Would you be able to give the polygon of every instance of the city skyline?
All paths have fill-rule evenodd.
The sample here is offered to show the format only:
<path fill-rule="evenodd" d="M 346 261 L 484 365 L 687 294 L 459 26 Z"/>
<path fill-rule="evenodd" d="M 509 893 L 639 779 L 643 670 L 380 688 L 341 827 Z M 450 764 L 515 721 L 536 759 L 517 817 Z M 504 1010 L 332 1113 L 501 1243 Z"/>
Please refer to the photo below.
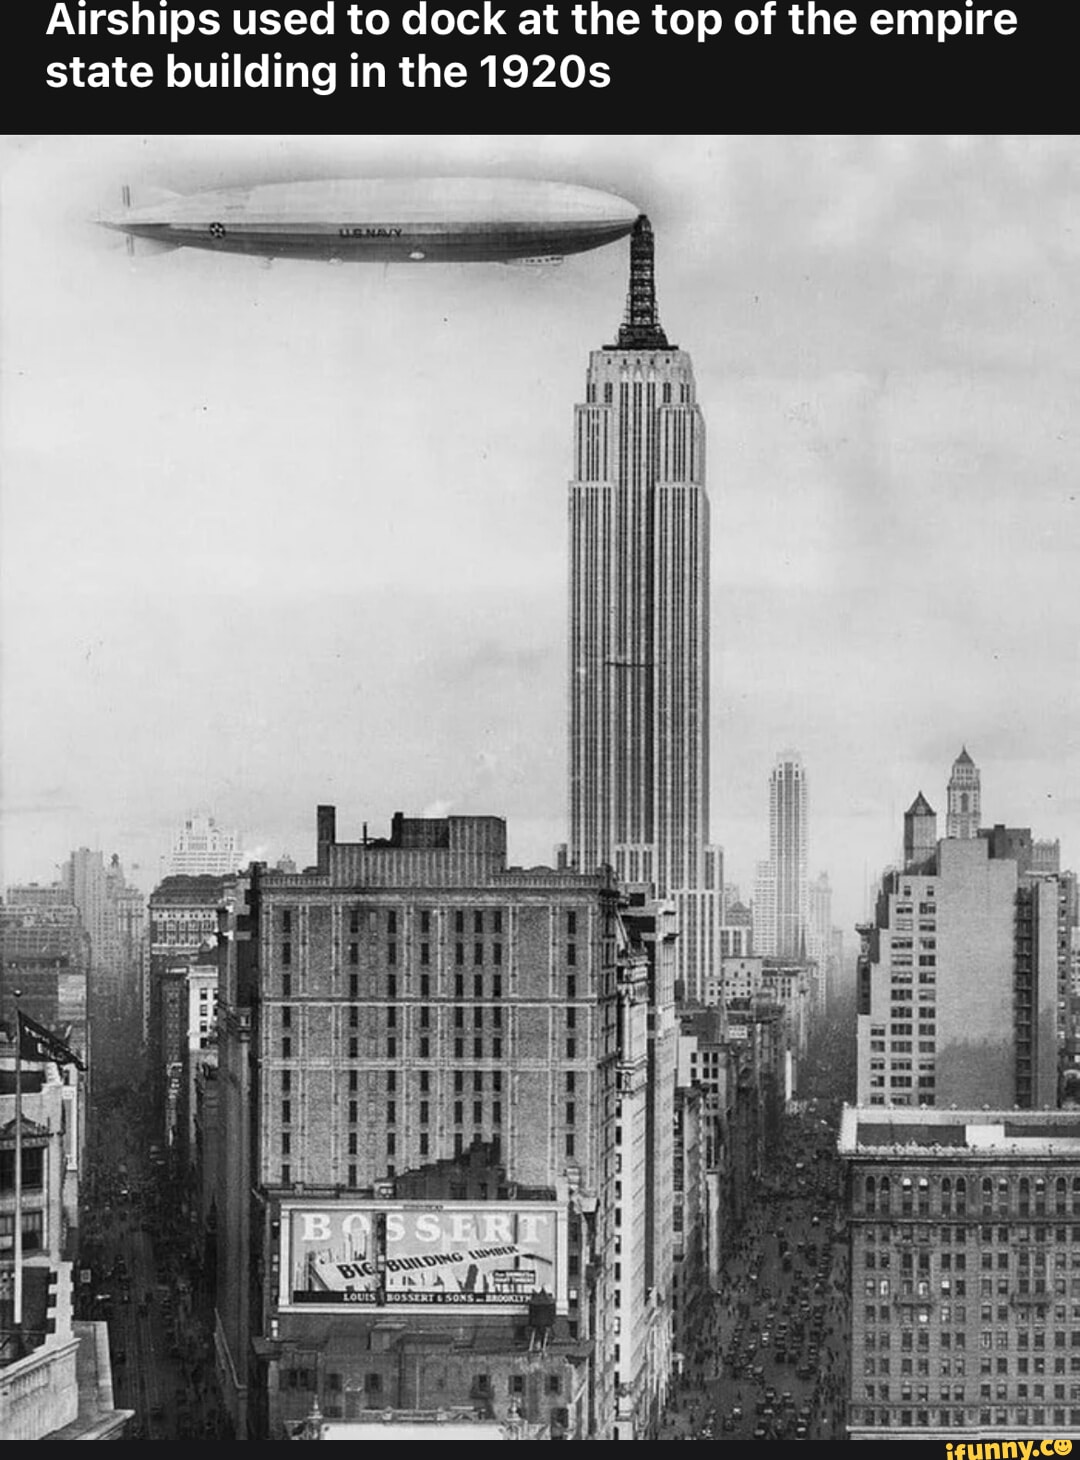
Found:
<path fill-rule="evenodd" d="M 308 861 L 307 807 L 331 799 L 373 823 L 397 810 L 506 816 L 512 861 L 550 864 L 565 825 L 566 410 L 580 395 L 581 353 L 610 336 L 625 294 L 625 244 L 541 272 L 487 267 L 413 272 L 178 256 L 130 267 L 86 221 L 128 181 L 193 190 L 242 178 L 434 171 L 559 178 L 606 187 L 637 202 L 653 221 L 665 327 L 692 354 L 709 437 L 713 507 L 711 832 L 745 898 L 768 835 L 759 789 L 779 746 L 798 744 L 815 784 L 813 871 L 830 870 L 836 923 L 850 929 L 881 866 L 898 860 L 901 813 L 920 789 L 939 807 L 956 747 L 966 743 L 983 775 L 983 817 L 1061 839 L 1063 866 L 1077 859 L 1076 509 L 1070 448 L 1078 305 L 1065 285 L 1076 247 L 1068 139 L 594 137 L 214 138 L 54 137 L 7 143 L 5 164 L 4 883 L 45 880 L 72 848 L 91 844 L 154 873 L 177 818 L 198 804 L 276 856 Z"/>

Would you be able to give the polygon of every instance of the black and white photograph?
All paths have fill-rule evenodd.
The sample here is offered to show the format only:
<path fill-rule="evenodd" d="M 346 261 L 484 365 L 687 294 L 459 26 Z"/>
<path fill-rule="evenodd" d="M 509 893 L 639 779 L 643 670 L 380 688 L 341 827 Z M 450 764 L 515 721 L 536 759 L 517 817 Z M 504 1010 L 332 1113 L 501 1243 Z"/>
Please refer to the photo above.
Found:
<path fill-rule="evenodd" d="M 934 1441 L 953 1460 L 1069 1454 L 1080 1426 L 1080 138 L 1053 134 L 50 134 L 0 139 L 0 1439 Z"/>

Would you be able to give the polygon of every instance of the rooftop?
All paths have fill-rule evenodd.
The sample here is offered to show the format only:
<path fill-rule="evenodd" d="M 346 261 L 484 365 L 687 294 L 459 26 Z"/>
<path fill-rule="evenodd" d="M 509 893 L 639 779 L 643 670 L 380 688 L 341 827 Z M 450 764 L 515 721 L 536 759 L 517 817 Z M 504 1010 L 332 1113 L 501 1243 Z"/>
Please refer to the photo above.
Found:
<path fill-rule="evenodd" d="M 925 1151 L 970 1151 L 973 1155 L 988 1152 L 1034 1155 L 1062 1154 L 1080 1158 L 1080 1110 L 957 1111 L 951 1109 L 847 1106 L 843 1109 L 838 1147 L 840 1155 L 875 1154 L 906 1151 L 915 1148 Z"/>

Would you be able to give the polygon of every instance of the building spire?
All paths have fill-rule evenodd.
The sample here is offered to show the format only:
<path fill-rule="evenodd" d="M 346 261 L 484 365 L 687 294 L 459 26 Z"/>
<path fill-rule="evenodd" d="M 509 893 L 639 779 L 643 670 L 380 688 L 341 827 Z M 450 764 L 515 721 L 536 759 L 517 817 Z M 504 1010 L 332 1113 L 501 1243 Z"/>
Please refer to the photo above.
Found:
<path fill-rule="evenodd" d="M 630 277 L 625 316 L 613 348 L 627 350 L 671 349 L 659 320 L 655 291 L 654 264 L 654 239 L 651 225 L 646 215 L 642 214 L 636 220 L 630 238 Z"/>

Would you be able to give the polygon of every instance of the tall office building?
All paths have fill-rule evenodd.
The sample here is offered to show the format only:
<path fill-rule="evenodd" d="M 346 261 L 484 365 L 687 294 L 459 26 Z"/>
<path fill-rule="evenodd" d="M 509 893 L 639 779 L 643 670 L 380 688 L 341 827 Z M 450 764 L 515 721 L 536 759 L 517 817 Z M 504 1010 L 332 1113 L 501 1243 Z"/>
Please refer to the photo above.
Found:
<path fill-rule="evenodd" d="M 776 867 L 770 859 L 764 859 L 756 863 L 755 870 L 754 892 L 752 904 L 752 931 L 754 953 L 763 956 L 777 956 L 776 885 Z"/>
<path fill-rule="evenodd" d="M 979 835 L 981 808 L 980 773 L 964 746 L 953 764 L 947 791 L 947 813 L 946 836 L 950 838 L 970 838 Z"/>
<path fill-rule="evenodd" d="M 807 778 L 798 750 L 785 750 L 778 755 L 769 780 L 769 859 L 758 864 L 755 887 L 754 928 L 755 953 L 789 959 L 801 958 L 806 955 L 809 929 L 810 893 L 808 870 L 808 811 Z"/>
<path fill-rule="evenodd" d="M 1061 894 L 1061 877 L 1029 871 L 1030 831 L 997 826 L 972 837 L 950 837 L 932 844 L 936 817 L 920 793 L 905 817 L 905 867 L 884 876 L 873 922 L 860 926 L 863 946 L 858 965 L 858 1104 L 954 1106 L 962 1108 L 1050 1108 L 1058 1105 L 1060 1069 L 1071 1004 L 1066 962 L 1067 912 Z"/>
<path fill-rule="evenodd" d="M 625 941 L 612 874 L 507 868 L 505 823 L 491 816 L 393 820 L 390 838 L 338 843 L 334 807 L 319 807 L 317 867 L 294 875 L 255 864 L 236 886 L 234 915 L 226 914 L 219 1015 L 222 1163 L 217 1200 L 219 1364 L 226 1401 L 240 1433 L 279 1440 L 317 1404 L 327 1419 L 357 1422 L 368 1411 L 480 1411 L 502 1424 L 516 1414 L 551 1438 L 612 1438 L 637 1332 L 619 1332 L 616 1315 L 631 1308 L 637 1319 L 670 1283 L 671 1235 L 666 1236 L 666 1273 L 655 1277 L 655 1232 L 645 1211 L 652 1090 L 646 962 L 619 952 Z M 634 1109 L 624 1129 L 615 1112 L 619 1089 Z M 668 1174 L 655 1177 L 671 1209 L 670 1112 Z"/>
<path fill-rule="evenodd" d="M 610 863 L 623 883 L 650 886 L 658 898 L 676 897 L 681 918 L 677 976 L 688 996 L 698 992 L 718 947 L 723 895 L 722 861 L 717 849 L 707 849 L 709 798 L 709 507 L 705 487 L 705 434 L 689 354 L 669 343 L 658 316 L 654 284 L 652 230 L 643 216 L 632 234 L 630 287 L 626 315 L 615 344 L 591 352 L 584 401 L 575 412 L 575 476 L 569 491 L 570 567 L 569 640 L 569 781 L 570 861 L 582 873 Z"/>
<path fill-rule="evenodd" d="M 806 943 L 808 957 L 817 964 L 822 974 L 826 973 L 831 955 L 832 933 L 832 890 L 828 872 L 822 872 L 808 887 L 808 922 Z"/>

